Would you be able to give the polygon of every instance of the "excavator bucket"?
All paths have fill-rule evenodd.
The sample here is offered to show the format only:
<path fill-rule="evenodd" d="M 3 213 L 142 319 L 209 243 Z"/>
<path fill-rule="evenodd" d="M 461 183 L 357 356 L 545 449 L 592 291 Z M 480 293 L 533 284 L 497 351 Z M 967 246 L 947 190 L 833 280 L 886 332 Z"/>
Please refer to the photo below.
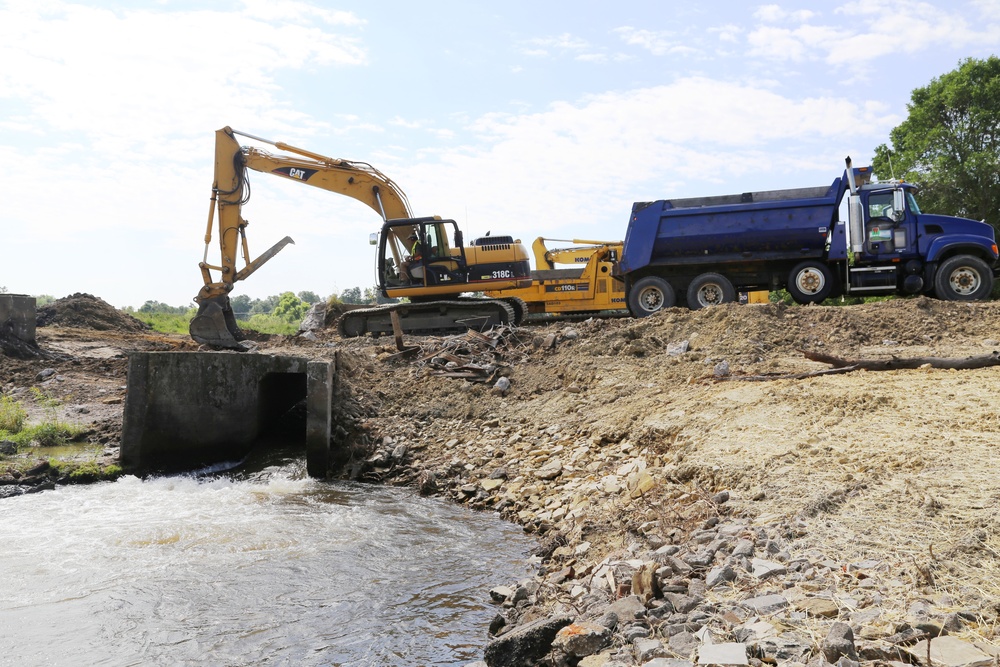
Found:
<path fill-rule="evenodd" d="M 191 321 L 189 327 L 189 333 L 196 342 L 213 347 L 242 350 L 246 349 L 239 341 L 244 338 L 243 334 L 236 324 L 228 296 L 222 296 L 203 300 L 200 304 L 198 313 Z"/>

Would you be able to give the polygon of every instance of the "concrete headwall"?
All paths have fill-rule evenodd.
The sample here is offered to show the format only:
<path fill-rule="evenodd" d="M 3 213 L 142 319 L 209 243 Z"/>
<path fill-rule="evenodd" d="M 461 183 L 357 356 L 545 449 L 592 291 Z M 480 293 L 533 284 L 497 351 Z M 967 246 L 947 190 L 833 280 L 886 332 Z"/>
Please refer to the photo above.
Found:
<path fill-rule="evenodd" d="M 318 477 L 325 476 L 329 465 L 332 385 L 335 379 L 335 363 L 291 357 L 225 352 L 156 352 L 130 354 L 120 462 L 126 470 L 133 472 L 180 470 L 244 457 L 250 451 L 264 429 L 304 398 L 307 402 L 306 444 L 309 474 Z"/>
<path fill-rule="evenodd" d="M 11 335 L 24 342 L 34 345 L 36 341 L 36 299 L 32 296 L 9 294 L 0 294 L 0 334 Z"/>

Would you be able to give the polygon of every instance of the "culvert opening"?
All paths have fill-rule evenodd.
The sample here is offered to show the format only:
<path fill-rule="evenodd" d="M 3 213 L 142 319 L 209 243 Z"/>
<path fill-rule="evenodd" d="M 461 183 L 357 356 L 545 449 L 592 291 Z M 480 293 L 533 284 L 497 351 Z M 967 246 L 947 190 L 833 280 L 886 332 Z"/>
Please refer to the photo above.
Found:
<path fill-rule="evenodd" d="M 261 427 L 256 446 L 266 445 L 270 446 L 304 448 L 306 441 L 307 413 L 307 377 L 305 373 L 268 373 L 260 380 L 258 388 L 258 416 Z"/>

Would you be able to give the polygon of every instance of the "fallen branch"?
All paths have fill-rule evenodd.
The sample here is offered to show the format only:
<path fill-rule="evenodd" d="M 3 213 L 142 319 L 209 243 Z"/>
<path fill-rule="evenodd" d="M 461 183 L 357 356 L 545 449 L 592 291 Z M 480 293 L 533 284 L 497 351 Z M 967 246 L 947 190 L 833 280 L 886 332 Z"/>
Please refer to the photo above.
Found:
<path fill-rule="evenodd" d="M 1000 353 L 995 352 L 985 356 L 968 357 L 963 359 L 930 357 L 904 359 L 895 357 L 885 360 L 847 360 L 827 354 L 805 350 L 800 350 L 807 359 L 828 364 L 837 369 L 880 371 L 908 369 L 929 368 L 964 370 L 1000 366 Z"/>
<path fill-rule="evenodd" d="M 752 381 L 764 381 L 790 379 L 802 379 L 827 375 L 840 374 L 861 370 L 870 371 L 883 371 L 928 368 L 962 370 L 968 370 L 1000 366 L 1000 352 L 994 352 L 989 355 L 969 357 L 962 359 L 952 358 L 922 357 L 906 359 L 896 357 L 882 360 L 849 360 L 818 352 L 806 350 L 798 350 L 809 360 L 829 364 L 832 368 L 798 373 L 743 376 L 708 376 L 701 379 L 714 381 L 727 380 Z"/>

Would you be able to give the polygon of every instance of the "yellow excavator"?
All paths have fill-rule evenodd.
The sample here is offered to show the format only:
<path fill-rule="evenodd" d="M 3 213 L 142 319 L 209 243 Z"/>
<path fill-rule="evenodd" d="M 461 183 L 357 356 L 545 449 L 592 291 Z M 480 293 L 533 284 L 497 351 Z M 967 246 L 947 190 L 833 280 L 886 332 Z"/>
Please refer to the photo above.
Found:
<path fill-rule="evenodd" d="M 381 230 L 370 239 L 378 248 L 376 271 L 379 290 L 388 298 L 406 298 L 406 302 L 349 311 L 340 320 L 340 334 L 348 336 L 394 332 L 394 319 L 404 333 L 425 333 L 481 329 L 505 323 L 519 324 L 527 311 L 524 302 L 515 297 L 491 298 L 463 298 L 462 294 L 526 287 L 531 284 L 529 254 L 521 242 L 508 236 L 485 236 L 466 246 L 456 222 L 438 217 L 413 217 L 406 195 L 392 180 L 367 163 L 331 158 L 281 142 L 270 141 L 226 127 L 216 132 L 215 172 L 205 237 L 204 260 L 199 263 L 204 283 L 195 300 L 200 307 L 188 330 L 196 342 L 214 347 L 241 349 L 244 336 L 237 325 L 228 296 L 238 281 L 246 279 L 293 240 L 287 236 L 251 261 L 242 209 L 249 199 L 248 169 L 281 177 L 351 197 L 368 205 L 383 219 Z M 292 155 L 274 155 L 257 147 L 241 146 L 236 135 L 271 145 Z M 207 263 L 215 229 L 222 257 L 219 266 Z M 238 269 L 237 254 L 241 250 L 246 264 Z"/>

